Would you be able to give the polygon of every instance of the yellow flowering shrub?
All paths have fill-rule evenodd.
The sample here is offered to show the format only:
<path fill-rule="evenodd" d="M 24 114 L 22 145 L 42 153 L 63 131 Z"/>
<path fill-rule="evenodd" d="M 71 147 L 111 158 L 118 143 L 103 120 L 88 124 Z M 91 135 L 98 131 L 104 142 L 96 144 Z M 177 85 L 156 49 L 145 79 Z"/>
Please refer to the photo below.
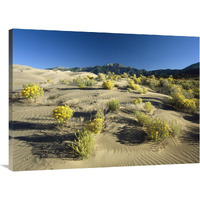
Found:
<path fill-rule="evenodd" d="M 132 80 L 134 80 L 136 84 L 141 84 L 141 79 L 139 78 L 135 78 Z"/>
<path fill-rule="evenodd" d="M 154 107 L 151 103 L 152 102 L 145 102 L 144 109 L 145 109 L 147 113 L 151 113 L 153 111 Z"/>
<path fill-rule="evenodd" d="M 77 83 L 77 85 L 80 89 L 84 89 L 86 87 L 85 83 L 79 82 L 81 83 Z"/>
<path fill-rule="evenodd" d="M 181 131 L 181 129 L 177 122 L 178 121 L 171 121 L 169 126 L 165 121 L 164 121 L 159 118 L 157 118 L 155 119 L 145 114 L 140 111 L 136 111 L 135 114 L 136 118 L 138 122 L 139 123 L 145 127 L 146 127 L 146 131 L 149 138 L 152 140 L 156 141 L 162 138 L 169 138 L 167 137 L 178 135 Z"/>
<path fill-rule="evenodd" d="M 152 122 L 148 124 L 146 128 L 147 128 L 147 134 L 150 138 L 151 139 L 155 141 L 156 141 L 161 138 L 166 138 L 170 136 L 171 136 L 170 128 L 168 124 L 164 121 L 158 118 L 156 118 L 156 119 L 152 121 Z"/>
<path fill-rule="evenodd" d="M 87 131 L 88 129 L 91 133 L 96 134 L 100 134 L 103 129 L 104 125 L 104 120 L 101 118 L 95 118 L 95 119 L 87 123 L 86 128 Z"/>
<path fill-rule="evenodd" d="M 106 77 L 106 75 L 102 73 L 100 73 L 99 72 L 98 77 L 97 79 L 101 81 L 105 81 Z"/>
<path fill-rule="evenodd" d="M 94 144 L 95 142 L 93 136 L 91 132 L 85 129 L 82 129 L 82 130 L 75 134 L 76 139 L 75 140 L 71 147 L 74 151 L 76 155 L 80 156 L 82 158 L 88 158 L 93 150 L 94 148 Z"/>
<path fill-rule="evenodd" d="M 137 90 L 141 88 L 140 87 L 138 84 L 134 84 L 136 83 L 132 80 L 130 81 L 128 81 L 128 83 L 127 87 L 133 89 L 133 90 Z"/>
<path fill-rule="evenodd" d="M 111 78 L 111 80 L 115 80 L 116 81 L 122 77 L 119 75 L 113 75 Z"/>
<path fill-rule="evenodd" d="M 142 103 L 142 99 L 140 98 L 136 99 L 133 99 L 133 104 L 141 104 Z"/>
<path fill-rule="evenodd" d="M 97 115 L 96 113 L 95 119 L 92 119 L 94 120 L 88 122 L 85 127 L 86 130 L 91 132 L 93 134 L 100 134 L 104 127 L 104 116 L 102 112 L 100 111 L 102 110 L 98 110 Z"/>
<path fill-rule="evenodd" d="M 184 103 L 185 97 L 181 92 L 177 92 L 177 93 L 172 94 L 172 99 L 170 101 L 171 105 L 172 104 L 177 108 L 183 108 L 184 106 L 183 107 Z"/>
<path fill-rule="evenodd" d="M 67 105 L 63 106 L 59 106 L 55 109 L 53 110 L 52 117 L 56 119 L 58 124 L 64 124 L 67 120 L 71 118 L 73 114 L 73 110 Z"/>
<path fill-rule="evenodd" d="M 121 78 L 128 78 L 130 76 L 128 74 L 124 72 L 125 73 L 121 74 Z"/>
<path fill-rule="evenodd" d="M 28 84 L 26 85 L 25 85 L 23 90 L 21 92 L 22 97 L 26 98 L 27 99 L 35 99 L 37 97 L 42 96 L 44 91 L 42 90 L 44 89 L 35 84 Z"/>
<path fill-rule="evenodd" d="M 194 99 L 189 99 L 185 98 L 185 97 L 182 93 L 180 89 L 178 89 L 177 92 L 172 92 L 171 94 L 172 98 L 169 101 L 171 104 L 175 106 L 175 108 L 182 110 L 189 113 L 194 113 L 197 109 L 197 105 L 198 107 L 197 101 L 193 98 Z"/>
<path fill-rule="evenodd" d="M 112 81 L 108 80 L 109 81 L 105 81 L 102 85 L 103 88 L 111 90 L 111 88 L 112 90 L 114 86 Z"/>
<path fill-rule="evenodd" d="M 195 101 L 192 99 L 184 99 L 183 106 L 185 107 L 183 108 L 187 110 L 186 111 L 190 113 L 194 113 L 197 109 L 197 107 Z"/>
<path fill-rule="evenodd" d="M 147 88 L 141 88 L 139 91 L 140 94 L 147 94 L 148 91 Z"/>

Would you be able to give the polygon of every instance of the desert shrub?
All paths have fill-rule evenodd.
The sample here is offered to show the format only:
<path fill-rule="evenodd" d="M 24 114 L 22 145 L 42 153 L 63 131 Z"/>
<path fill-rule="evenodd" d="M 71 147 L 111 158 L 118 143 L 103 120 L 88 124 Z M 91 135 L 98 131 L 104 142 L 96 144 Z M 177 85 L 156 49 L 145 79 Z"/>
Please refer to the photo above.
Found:
<path fill-rule="evenodd" d="M 140 86 L 136 84 L 134 84 L 133 86 L 132 84 L 132 89 L 135 90 L 139 90 L 140 88 Z"/>
<path fill-rule="evenodd" d="M 113 87 L 113 82 L 109 80 L 104 82 L 103 82 L 102 86 L 103 88 L 111 90 Z"/>
<path fill-rule="evenodd" d="M 31 87 L 35 85 L 34 83 L 26 83 L 28 84 L 24 84 L 23 87 L 24 88 Z"/>
<path fill-rule="evenodd" d="M 143 89 L 140 89 L 139 92 L 141 94 L 143 94 Z"/>
<path fill-rule="evenodd" d="M 141 88 L 139 91 L 140 94 L 147 94 L 148 90 L 145 88 Z"/>
<path fill-rule="evenodd" d="M 144 85 L 148 85 L 147 82 L 147 77 L 146 77 L 142 75 L 140 75 L 141 84 Z"/>
<path fill-rule="evenodd" d="M 151 120 L 153 121 L 146 126 L 147 130 L 147 134 L 149 137 L 151 139 L 155 141 L 157 141 L 157 140 L 162 138 L 166 138 L 170 136 L 171 136 L 170 128 L 168 124 L 164 121 L 159 118 L 155 118 L 157 119 Z"/>
<path fill-rule="evenodd" d="M 77 83 L 77 85 L 80 89 L 84 89 L 86 87 L 85 83 L 81 82 L 79 83 Z"/>
<path fill-rule="evenodd" d="M 40 96 L 42 96 L 44 91 L 43 92 L 43 88 L 39 87 L 38 85 L 30 83 L 31 84 L 24 85 L 24 88 L 21 92 L 22 97 L 26 98 L 27 99 L 35 99 Z"/>
<path fill-rule="evenodd" d="M 121 78 L 128 78 L 130 76 L 128 74 L 124 72 L 125 73 L 121 74 Z"/>
<path fill-rule="evenodd" d="M 88 78 L 88 77 L 84 79 L 84 84 L 87 86 L 94 86 L 97 82 L 92 78 Z M 88 74 L 88 76 L 89 76 L 89 75 Z"/>
<path fill-rule="evenodd" d="M 127 87 L 133 89 L 133 90 L 137 90 L 140 89 L 140 86 L 136 84 L 135 83 L 132 79 L 131 81 L 128 81 L 128 83 Z"/>
<path fill-rule="evenodd" d="M 73 144 L 72 145 L 72 149 L 74 150 L 75 154 L 76 154 L 82 158 L 88 158 L 92 152 L 94 148 L 94 144 L 95 142 L 93 136 L 91 132 L 85 129 L 82 129 L 82 130 L 75 134 L 76 139 L 75 140 Z"/>
<path fill-rule="evenodd" d="M 147 88 L 143 88 L 143 94 L 147 94 L 148 92 Z"/>
<path fill-rule="evenodd" d="M 122 77 L 118 75 L 113 75 L 111 78 L 111 80 L 115 80 L 116 81 Z"/>
<path fill-rule="evenodd" d="M 152 122 L 152 118 L 149 116 L 145 114 L 140 111 L 136 111 L 135 114 L 135 115 L 137 119 L 138 123 L 144 126 L 146 126 L 150 123 Z"/>
<path fill-rule="evenodd" d="M 190 99 L 194 98 L 194 93 L 192 89 L 188 89 L 190 90 L 182 90 L 182 92 L 186 99 Z"/>
<path fill-rule="evenodd" d="M 85 125 L 85 130 L 89 131 L 93 134 L 100 134 L 104 127 L 104 116 L 101 110 L 98 110 L 98 111 L 95 117 L 92 121 L 87 122 L 86 127 Z"/>
<path fill-rule="evenodd" d="M 178 88 L 174 89 L 171 93 L 171 98 L 169 99 L 169 103 L 173 105 L 176 109 L 186 111 L 184 112 L 193 113 L 197 110 L 197 105 L 195 100 L 193 99 L 186 99 L 182 92 L 181 88 Z"/>
<path fill-rule="evenodd" d="M 158 87 L 160 83 L 159 81 L 154 78 L 150 79 L 148 84 L 150 87 L 151 88 L 154 90 L 157 88 L 155 87 Z M 154 75 L 153 74 L 153 76 L 154 76 Z"/>
<path fill-rule="evenodd" d="M 151 79 L 155 79 L 155 75 L 151 75 Z"/>
<path fill-rule="evenodd" d="M 73 114 L 73 110 L 67 105 L 63 106 L 59 106 L 55 109 L 53 110 L 52 117 L 56 119 L 58 124 L 64 124 L 67 120 L 71 118 Z"/>
<path fill-rule="evenodd" d="M 147 113 L 151 113 L 153 111 L 154 107 L 151 103 L 152 102 L 145 102 L 144 109 L 145 109 Z"/>
<path fill-rule="evenodd" d="M 168 94 L 170 94 L 170 90 L 173 85 L 172 83 L 171 85 L 171 83 L 168 79 L 160 78 L 158 88 L 156 90 L 161 93 Z"/>
<path fill-rule="evenodd" d="M 199 110 L 199 99 L 193 98 L 192 100 L 195 102 L 197 110 Z"/>
<path fill-rule="evenodd" d="M 132 80 L 134 80 L 136 84 L 141 84 L 141 79 L 139 78 L 135 78 Z"/>
<path fill-rule="evenodd" d="M 173 120 L 169 122 L 169 127 L 171 131 L 171 132 L 173 135 L 174 136 L 179 135 L 181 132 L 181 127 L 177 122 L 177 120 Z"/>
<path fill-rule="evenodd" d="M 85 77 L 84 78 L 79 76 L 79 78 L 78 76 L 75 80 L 74 78 L 73 81 L 79 88 L 84 89 L 86 87 L 95 85 L 97 83 L 93 78 L 93 77 L 89 75 Z"/>
<path fill-rule="evenodd" d="M 197 108 L 195 101 L 192 99 L 184 99 L 183 106 L 186 112 L 191 113 L 196 113 L 194 112 L 198 109 Z"/>
<path fill-rule="evenodd" d="M 107 107 L 109 111 L 113 112 L 114 111 L 118 111 L 120 106 L 120 102 L 117 100 L 114 99 L 107 102 Z"/>
<path fill-rule="evenodd" d="M 173 76 L 171 74 L 168 79 L 169 82 L 172 83 L 174 82 Z"/>
<path fill-rule="evenodd" d="M 133 104 L 141 104 L 142 103 L 142 99 L 140 98 L 136 99 L 133 99 Z"/>
<path fill-rule="evenodd" d="M 135 84 L 134 80 L 129 80 L 128 83 L 127 87 L 131 88 L 131 86 Z"/>

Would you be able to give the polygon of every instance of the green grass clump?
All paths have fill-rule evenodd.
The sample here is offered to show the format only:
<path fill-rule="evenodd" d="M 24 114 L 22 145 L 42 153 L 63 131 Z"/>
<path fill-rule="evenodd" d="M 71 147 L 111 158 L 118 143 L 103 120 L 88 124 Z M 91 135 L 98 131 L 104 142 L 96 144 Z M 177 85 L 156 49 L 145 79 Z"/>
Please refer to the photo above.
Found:
<path fill-rule="evenodd" d="M 93 77 L 89 78 L 90 76 L 88 75 L 87 77 L 84 78 L 84 82 L 83 82 L 86 86 L 91 87 L 91 86 L 94 86 L 97 82 L 95 81 L 95 79 L 93 79 Z M 89 76 L 89 77 L 88 76 Z"/>
<path fill-rule="evenodd" d="M 71 118 L 73 114 L 73 110 L 67 105 L 63 106 L 59 106 L 55 109 L 53 110 L 52 117 L 57 120 L 58 125 L 59 124 L 63 124 L 66 123 L 67 120 Z"/>
<path fill-rule="evenodd" d="M 118 100 L 112 99 L 114 100 L 111 100 L 107 102 L 107 106 L 108 110 L 112 112 L 117 111 L 118 111 L 120 106 L 120 102 Z"/>
<path fill-rule="evenodd" d="M 42 96 L 44 91 L 42 90 L 44 89 L 35 84 L 30 83 L 28 84 L 27 84 L 23 86 L 25 88 L 21 91 L 21 95 L 23 98 L 30 99 L 35 99 L 40 96 Z"/>
<path fill-rule="evenodd" d="M 104 82 L 103 82 L 102 86 L 105 90 L 106 89 L 112 90 L 114 86 L 113 87 L 113 82 L 109 80 Z"/>
<path fill-rule="evenodd" d="M 149 116 L 140 111 L 136 111 L 135 114 L 135 115 L 137 119 L 138 123 L 144 126 L 146 126 L 152 122 L 152 118 Z"/>
<path fill-rule="evenodd" d="M 180 135 L 181 131 L 181 127 L 180 124 L 178 124 L 177 120 L 173 120 L 169 122 L 169 126 L 174 137 L 175 136 Z"/>
<path fill-rule="evenodd" d="M 154 108 L 154 106 L 150 103 L 152 102 L 145 102 L 144 108 L 147 113 L 152 113 L 152 112 Z"/>
<path fill-rule="evenodd" d="M 136 98 L 138 99 L 133 99 L 133 104 L 137 105 L 135 104 L 141 104 L 142 103 L 142 99 L 140 98 Z"/>
<path fill-rule="evenodd" d="M 79 156 L 83 159 L 84 158 L 88 158 L 92 152 L 93 151 L 95 142 L 93 136 L 91 132 L 85 129 L 82 129 L 82 130 L 75 134 L 76 139 L 75 140 L 73 144 L 72 145 L 72 149 L 74 150 L 75 154 Z"/>
<path fill-rule="evenodd" d="M 79 88 L 84 89 L 84 88 L 93 86 L 97 83 L 96 81 L 92 76 L 88 75 L 89 76 L 83 77 L 80 76 L 73 80 L 73 81 Z"/>

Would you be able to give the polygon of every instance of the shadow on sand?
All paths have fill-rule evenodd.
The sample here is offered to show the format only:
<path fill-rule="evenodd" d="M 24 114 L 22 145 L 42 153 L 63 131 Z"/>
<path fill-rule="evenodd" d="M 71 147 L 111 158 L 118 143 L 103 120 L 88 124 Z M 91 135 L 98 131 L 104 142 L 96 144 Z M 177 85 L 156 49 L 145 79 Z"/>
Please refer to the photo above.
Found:
<path fill-rule="evenodd" d="M 79 159 L 78 156 L 75 155 L 73 150 L 70 145 L 75 138 L 75 135 L 73 134 L 68 134 L 66 135 L 48 135 L 50 136 L 42 135 L 23 136 L 17 137 L 10 137 L 10 139 L 15 139 L 26 142 L 31 148 L 31 151 L 33 155 L 36 155 L 40 157 L 38 158 L 62 158 L 71 160 L 78 159 Z"/>
<path fill-rule="evenodd" d="M 139 144 L 144 143 L 145 139 L 146 139 L 146 135 L 145 131 L 142 130 L 142 126 L 138 124 L 135 120 L 129 118 L 123 117 L 117 117 L 114 121 L 117 123 L 122 123 L 126 124 L 126 125 L 120 128 L 115 135 L 116 135 L 118 139 L 117 142 L 120 142 L 121 144 L 130 145 L 135 145 Z"/>
<path fill-rule="evenodd" d="M 199 143 L 199 128 L 197 127 L 195 128 L 191 128 L 190 131 L 189 131 L 181 136 L 180 135 L 180 139 L 186 142 L 195 143 Z"/>
<path fill-rule="evenodd" d="M 72 90 L 84 90 L 82 91 L 87 90 L 106 90 L 102 88 L 93 88 L 91 87 L 90 89 L 90 87 L 82 89 L 74 87 L 75 88 L 56 88 L 59 90 L 65 90 L 63 91 Z"/>
<path fill-rule="evenodd" d="M 31 122 L 30 124 L 30 122 L 14 121 L 10 121 L 9 124 L 9 129 L 15 131 L 31 130 L 51 130 L 56 126 L 53 124 L 40 124 Z"/>
<path fill-rule="evenodd" d="M 189 121 L 195 123 L 199 124 L 199 115 L 198 114 L 190 115 L 189 114 L 185 114 L 183 117 L 184 119 Z"/>

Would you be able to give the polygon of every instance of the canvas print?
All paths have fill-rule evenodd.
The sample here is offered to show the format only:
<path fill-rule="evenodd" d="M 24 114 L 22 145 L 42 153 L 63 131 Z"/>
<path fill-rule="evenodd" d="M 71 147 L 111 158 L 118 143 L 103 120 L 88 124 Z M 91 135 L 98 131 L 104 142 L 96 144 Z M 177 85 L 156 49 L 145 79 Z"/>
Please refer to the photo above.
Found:
<path fill-rule="evenodd" d="M 9 168 L 14 171 L 60 169 L 106 167 L 198 163 L 199 163 L 199 37 L 169 36 L 134 34 L 100 33 L 84 32 L 37 30 L 11 29 L 9 33 L 9 142 Z"/>

